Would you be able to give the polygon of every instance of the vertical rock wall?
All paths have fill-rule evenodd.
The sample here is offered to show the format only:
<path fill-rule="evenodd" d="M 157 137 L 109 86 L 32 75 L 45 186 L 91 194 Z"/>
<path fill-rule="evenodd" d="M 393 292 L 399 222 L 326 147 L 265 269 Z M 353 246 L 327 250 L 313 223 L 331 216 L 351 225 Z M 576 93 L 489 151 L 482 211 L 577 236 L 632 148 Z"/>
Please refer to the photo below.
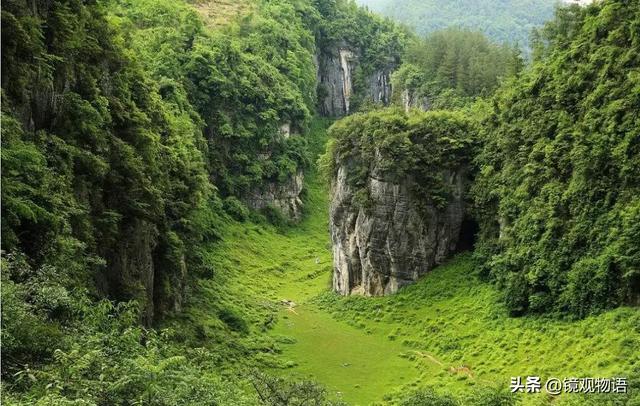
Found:
<path fill-rule="evenodd" d="M 283 181 L 277 180 L 270 181 L 266 180 L 252 188 L 241 198 L 247 206 L 254 210 L 261 210 L 268 207 L 272 207 L 278 210 L 286 217 L 290 220 L 296 222 L 300 220 L 302 216 L 303 204 L 301 197 L 304 183 L 304 173 L 302 169 L 298 169 L 296 173 Z M 294 137 L 299 137 L 300 135 L 295 125 L 290 122 L 283 122 L 280 127 L 280 141 L 284 141 Z M 258 159 L 263 160 L 268 160 L 272 159 L 272 154 L 270 150 L 265 150 L 264 153 L 258 155 Z"/>
<path fill-rule="evenodd" d="M 354 82 L 354 74 L 360 58 L 360 54 L 346 43 L 342 43 L 336 46 L 321 50 L 316 56 L 317 78 L 319 89 L 319 108 L 321 115 L 329 117 L 340 117 L 345 116 L 353 112 L 352 99 L 355 95 Z M 390 77 L 395 65 L 390 60 L 388 68 L 378 70 L 368 75 L 365 82 L 366 86 L 364 98 L 372 102 L 388 105 L 391 99 L 391 82 Z"/>
<path fill-rule="evenodd" d="M 373 102 L 385 105 L 389 104 L 391 100 L 391 94 L 392 90 L 391 81 L 391 70 L 381 70 L 370 76 L 369 85 L 369 89 L 371 97 Z"/>
<path fill-rule="evenodd" d="M 426 111 L 430 110 L 431 106 L 431 102 L 427 96 L 421 96 L 417 95 L 415 91 L 406 89 L 402 91 L 401 96 L 402 102 L 405 112 L 409 112 L 409 110 L 416 108 L 421 110 Z"/>
<path fill-rule="evenodd" d="M 339 93 L 341 93 L 345 114 L 350 114 L 350 99 L 353 93 L 352 72 L 354 56 L 353 52 L 347 49 L 340 49 L 339 52 L 341 81 L 341 88 L 337 89 Z"/>
<path fill-rule="evenodd" d="M 379 176 L 369 176 L 367 187 L 372 203 L 368 210 L 353 205 L 354 191 L 348 182 L 349 172 L 354 169 L 344 164 L 338 170 L 332 185 L 332 197 L 330 211 L 330 226 L 333 248 L 334 267 L 333 284 L 334 290 L 343 295 L 358 294 L 373 296 L 395 293 L 400 287 L 413 282 L 449 257 L 455 251 L 465 211 L 464 197 L 466 185 L 466 170 L 462 167 L 455 171 L 443 171 L 443 177 L 451 193 L 445 208 L 439 209 L 416 199 L 411 192 L 414 179 L 394 180 Z"/>
<path fill-rule="evenodd" d="M 272 207 L 277 209 L 290 220 L 295 221 L 299 221 L 302 216 L 303 203 L 300 197 L 303 188 L 304 180 L 304 173 L 300 170 L 296 175 L 292 176 L 284 182 L 268 182 L 254 189 L 246 196 L 244 200 L 248 207 L 254 210 L 260 210 L 268 207 Z"/>
<path fill-rule="evenodd" d="M 354 66 L 354 53 L 347 48 L 341 47 L 337 47 L 326 51 L 320 52 L 317 56 L 317 80 L 323 94 L 320 95 L 319 106 L 322 115 L 330 117 L 336 117 L 348 115 L 350 106 L 349 102 L 353 91 L 353 85 L 352 81 Z"/>

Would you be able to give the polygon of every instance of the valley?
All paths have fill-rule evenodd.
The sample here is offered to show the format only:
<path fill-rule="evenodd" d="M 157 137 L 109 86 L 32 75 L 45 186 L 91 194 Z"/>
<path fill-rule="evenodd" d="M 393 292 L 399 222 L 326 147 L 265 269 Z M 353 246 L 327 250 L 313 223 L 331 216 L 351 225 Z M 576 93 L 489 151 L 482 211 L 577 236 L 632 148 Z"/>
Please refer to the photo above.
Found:
<path fill-rule="evenodd" d="M 212 263 L 218 274 L 229 275 L 225 282 L 204 280 L 204 296 L 198 296 L 192 319 L 201 319 L 216 313 L 216 307 L 202 307 L 204 303 L 226 303 L 251 322 L 249 340 L 273 340 L 276 349 L 257 353 L 254 362 L 268 366 L 279 375 L 317 381 L 326 387 L 331 397 L 356 405 L 399 403 L 413 390 L 430 387 L 441 393 L 454 393 L 460 397 L 505 391 L 512 376 L 539 376 L 545 378 L 636 376 L 640 367 L 640 309 L 624 307 L 582 320 L 570 321 L 548 316 L 509 317 L 498 290 L 490 284 L 479 280 L 471 251 L 463 253 L 423 277 L 417 284 L 404 288 L 396 295 L 375 298 L 341 297 L 331 291 L 331 256 L 328 229 L 328 188 L 317 176 L 311 175 L 306 185 L 308 197 L 305 203 L 307 215 L 300 225 L 279 228 L 269 225 L 231 222 L 227 225 L 225 242 L 211 248 Z M 568 393 L 552 404 L 602 404 L 603 398 L 586 398 Z M 539 405 L 551 400 L 544 395 L 517 394 L 518 404 Z M 277 321 L 267 331 L 261 328 L 270 317 Z M 318 127 L 314 135 L 324 140 L 325 134 Z"/>
<path fill-rule="evenodd" d="M 14 406 L 640 406 L 640 1 L 606 0 L 559 6 L 555 0 L 397 0 L 7 0 L 2 2 L 1 221 L 1 404 Z"/>

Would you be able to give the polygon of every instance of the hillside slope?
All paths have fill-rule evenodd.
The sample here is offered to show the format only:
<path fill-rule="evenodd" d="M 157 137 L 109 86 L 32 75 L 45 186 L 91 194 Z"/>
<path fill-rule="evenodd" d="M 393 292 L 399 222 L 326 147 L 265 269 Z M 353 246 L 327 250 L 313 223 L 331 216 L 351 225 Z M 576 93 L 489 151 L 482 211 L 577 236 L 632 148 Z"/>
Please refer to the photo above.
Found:
<path fill-rule="evenodd" d="M 640 303 L 640 77 L 640 36 L 638 30 L 640 3 L 635 1 L 602 0 L 589 7 L 565 9 L 545 31 L 548 48 L 540 53 L 545 56 L 516 79 L 502 88 L 492 102 L 482 127 L 483 148 L 477 159 L 479 174 L 474 187 L 483 237 L 481 246 L 487 257 L 486 268 L 505 289 L 511 313 L 553 311 L 581 316 L 622 305 Z"/>
<path fill-rule="evenodd" d="M 466 28 L 484 33 L 495 42 L 507 42 L 511 44 L 518 44 L 526 48 L 529 43 L 529 35 L 532 29 L 541 26 L 553 17 L 553 12 L 558 0 L 459 0 L 453 1 L 445 0 L 357 0 L 359 4 L 366 5 L 373 10 L 416 29 L 418 33 L 424 34 L 452 26 Z"/>

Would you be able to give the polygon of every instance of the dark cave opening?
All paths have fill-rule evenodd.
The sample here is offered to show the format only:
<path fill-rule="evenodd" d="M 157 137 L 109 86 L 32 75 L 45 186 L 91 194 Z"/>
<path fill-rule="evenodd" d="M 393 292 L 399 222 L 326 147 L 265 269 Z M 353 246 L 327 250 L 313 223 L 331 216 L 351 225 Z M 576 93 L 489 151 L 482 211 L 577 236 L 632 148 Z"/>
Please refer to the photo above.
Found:
<path fill-rule="evenodd" d="M 478 231 L 479 233 L 479 226 L 476 220 L 470 217 L 465 217 L 461 225 L 460 232 L 456 248 L 456 252 L 461 252 L 473 250 L 476 242 Z"/>

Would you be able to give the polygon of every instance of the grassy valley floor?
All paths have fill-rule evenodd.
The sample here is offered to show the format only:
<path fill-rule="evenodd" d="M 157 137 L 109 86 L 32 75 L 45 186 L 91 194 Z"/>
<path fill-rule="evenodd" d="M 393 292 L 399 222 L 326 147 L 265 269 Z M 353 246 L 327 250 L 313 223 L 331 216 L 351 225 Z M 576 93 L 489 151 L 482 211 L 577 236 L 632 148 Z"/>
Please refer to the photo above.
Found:
<path fill-rule="evenodd" d="M 243 342 L 243 348 L 231 348 L 229 369 L 258 365 L 280 375 L 311 378 L 326 386 L 330 393 L 350 404 L 394 403 L 410 390 L 430 385 L 437 391 L 462 395 L 480 387 L 508 387 L 511 376 L 533 376 L 565 378 L 623 376 L 636 383 L 640 374 L 640 308 L 622 308 L 578 321 L 566 321 L 548 317 L 509 318 L 501 303 L 499 290 L 474 276 L 474 264 L 470 254 L 462 254 L 396 295 L 380 298 L 340 297 L 330 292 L 331 256 L 328 229 L 328 192 L 317 175 L 307 177 L 307 217 L 298 226 L 276 227 L 268 224 L 228 221 L 222 228 L 223 241 L 212 245 L 206 255 L 215 276 L 200 281 L 199 288 L 187 312 L 188 325 L 199 325 L 201 335 L 215 345 L 236 339 Z M 578 395 L 565 395 L 555 400 L 546 395 L 518 394 L 521 404 L 586 404 Z M 608 399 L 591 397 L 597 403 L 625 401 L 624 394 Z"/>

